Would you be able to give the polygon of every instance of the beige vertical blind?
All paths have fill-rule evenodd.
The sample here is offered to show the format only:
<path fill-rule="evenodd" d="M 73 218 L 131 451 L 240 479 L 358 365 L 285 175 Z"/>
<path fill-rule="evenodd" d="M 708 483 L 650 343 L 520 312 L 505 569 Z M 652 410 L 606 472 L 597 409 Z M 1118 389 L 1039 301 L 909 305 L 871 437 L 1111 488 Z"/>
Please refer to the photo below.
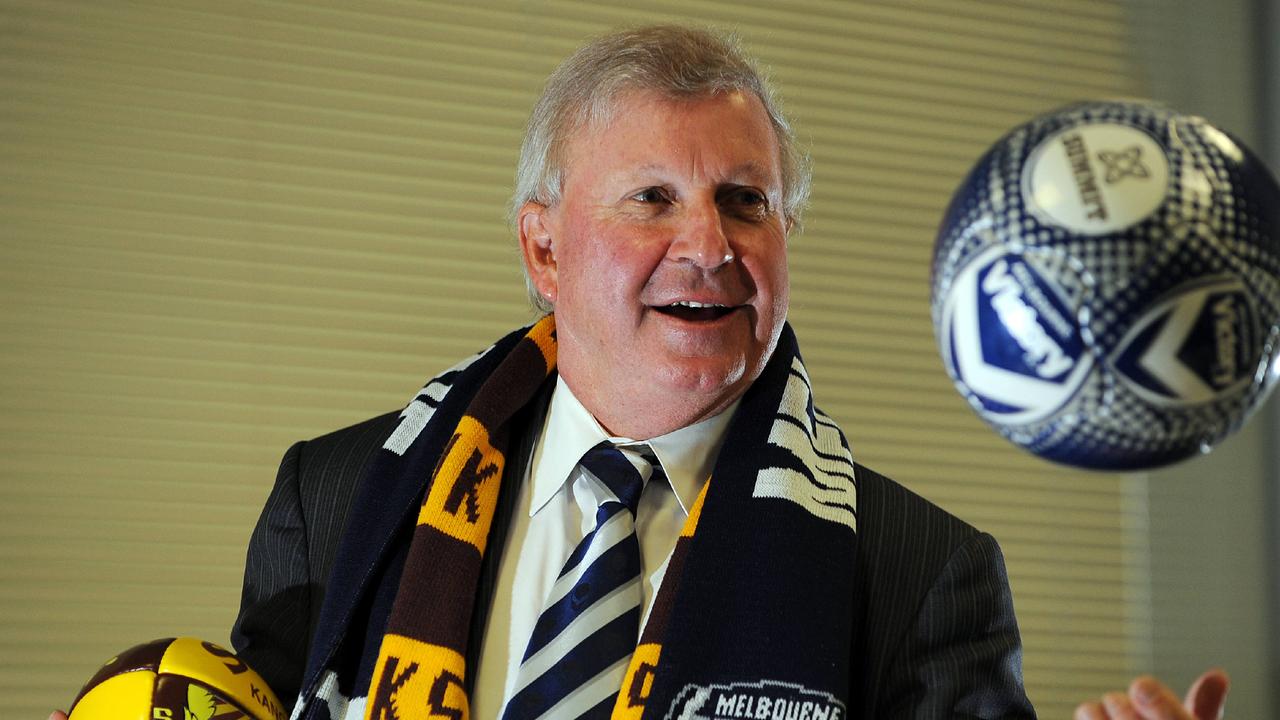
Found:
<path fill-rule="evenodd" d="M 0 324 L 0 691 L 14 717 L 34 717 L 67 703 L 98 663 L 128 645 L 174 633 L 224 641 L 237 607 L 244 544 L 287 444 L 402 405 L 426 377 L 530 318 L 503 214 L 523 122 L 546 73 L 585 37 L 623 23 L 678 19 L 737 30 L 770 69 L 816 163 L 815 193 L 805 232 L 792 243 L 793 317 L 823 407 L 843 423 L 857 456 L 998 537 L 1005 548 L 1026 646 L 1026 681 L 1043 717 L 1066 717 L 1075 702 L 1126 681 L 1146 644 L 1142 493 L 1116 477 L 1067 471 L 1023 456 L 985 429 L 950 386 L 934 348 L 927 304 L 930 249 L 937 221 L 952 189 L 985 147 L 1018 121 L 1071 100 L 1135 92 L 1119 6 L 1095 0 L 845 2 L 838 0 L 458 3 L 400 0 L 198 1 L 0 0 Z"/>

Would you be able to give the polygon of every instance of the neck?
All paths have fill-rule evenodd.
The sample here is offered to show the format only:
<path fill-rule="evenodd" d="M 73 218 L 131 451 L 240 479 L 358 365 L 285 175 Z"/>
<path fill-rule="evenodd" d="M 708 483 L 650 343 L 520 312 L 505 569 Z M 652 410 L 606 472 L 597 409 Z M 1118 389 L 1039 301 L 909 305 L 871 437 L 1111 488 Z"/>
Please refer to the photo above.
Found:
<path fill-rule="evenodd" d="M 582 405 L 610 435 L 642 441 L 661 436 L 703 421 L 724 411 L 741 397 L 742 391 L 729 393 L 705 402 L 698 396 L 673 393 L 653 393 L 644 398 L 623 396 L 610 392 L 599 392 L 589 383 L 578 382 L 562 373 L 562 378 Z"/>

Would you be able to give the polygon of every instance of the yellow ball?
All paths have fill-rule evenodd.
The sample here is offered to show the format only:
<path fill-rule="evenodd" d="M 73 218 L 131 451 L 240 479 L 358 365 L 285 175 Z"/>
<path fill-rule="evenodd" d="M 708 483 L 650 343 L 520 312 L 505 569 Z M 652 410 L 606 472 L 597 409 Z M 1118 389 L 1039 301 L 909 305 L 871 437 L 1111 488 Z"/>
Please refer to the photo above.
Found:
<path fill-rule="evenodd" d="M 279 701 L 260 676 L 228 649 L 194 638 L 185 637 L 158 640 L 136 646 L 110 659 L 85 685 L 72 706 L 70 720 L 284 720 L 286 715 Z"/>

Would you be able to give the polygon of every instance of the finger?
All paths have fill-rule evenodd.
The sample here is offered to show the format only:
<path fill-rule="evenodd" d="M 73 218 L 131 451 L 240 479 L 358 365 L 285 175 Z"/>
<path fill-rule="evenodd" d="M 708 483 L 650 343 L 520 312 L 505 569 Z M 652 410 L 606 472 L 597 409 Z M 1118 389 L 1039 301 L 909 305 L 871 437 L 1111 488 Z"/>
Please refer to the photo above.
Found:
<path fill-rule="evenodd" d="M 49 716 L 48 720 L 67 720 L 67 716 L 64 712 L 59 710 L 55 710 Z"/>
<path fill-rule="evenodd" d="M 1102 701 L 1108 717 L 1114 720 L 1142 720 L 1142 718 L 1134 708 L 1129 699 L 1124 693 L 1112 692 L 1103 696 Z"/>
<path fill-rule="evenodd" d="M 1151 676 L 1142 676 L 1135 679 L 1129 689 L 1129 697 L 1135 709 L 1144 720 L 1192 720 L 1179 699 L 1165 686 Z"/>
<path fill-rule="evenodd" d="M 1072 720 L 1108 720 L 1106 713 L 1101 704 L 1096 702 L 1081 703 L 1076 709 Z"/>
<path fill-rule="evenodd" d="M 1186 709 L 1191 712 L 1195 720 L 1218 720 L 1222 718 L 1227 694 L 1230 683 L 1229 678 L 1223 670 L 1213 669 L 1203 674 L 1194 682 L 1187 695 L 1185 703 Z"/>

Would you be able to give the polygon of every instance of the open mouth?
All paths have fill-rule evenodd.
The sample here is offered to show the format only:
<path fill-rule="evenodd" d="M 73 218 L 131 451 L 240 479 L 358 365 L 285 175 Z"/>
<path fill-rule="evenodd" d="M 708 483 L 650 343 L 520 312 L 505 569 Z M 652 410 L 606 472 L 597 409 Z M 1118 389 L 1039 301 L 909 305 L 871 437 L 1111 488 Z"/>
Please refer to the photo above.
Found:
<path fill-rule="evenodd" d="M 654 309 L 662 314 L 693 322 L 705 322 L 717 320 L 733 312 L 737 308 L 718 304 L 683 301 L 663 306 L 656 306 Z"/>

